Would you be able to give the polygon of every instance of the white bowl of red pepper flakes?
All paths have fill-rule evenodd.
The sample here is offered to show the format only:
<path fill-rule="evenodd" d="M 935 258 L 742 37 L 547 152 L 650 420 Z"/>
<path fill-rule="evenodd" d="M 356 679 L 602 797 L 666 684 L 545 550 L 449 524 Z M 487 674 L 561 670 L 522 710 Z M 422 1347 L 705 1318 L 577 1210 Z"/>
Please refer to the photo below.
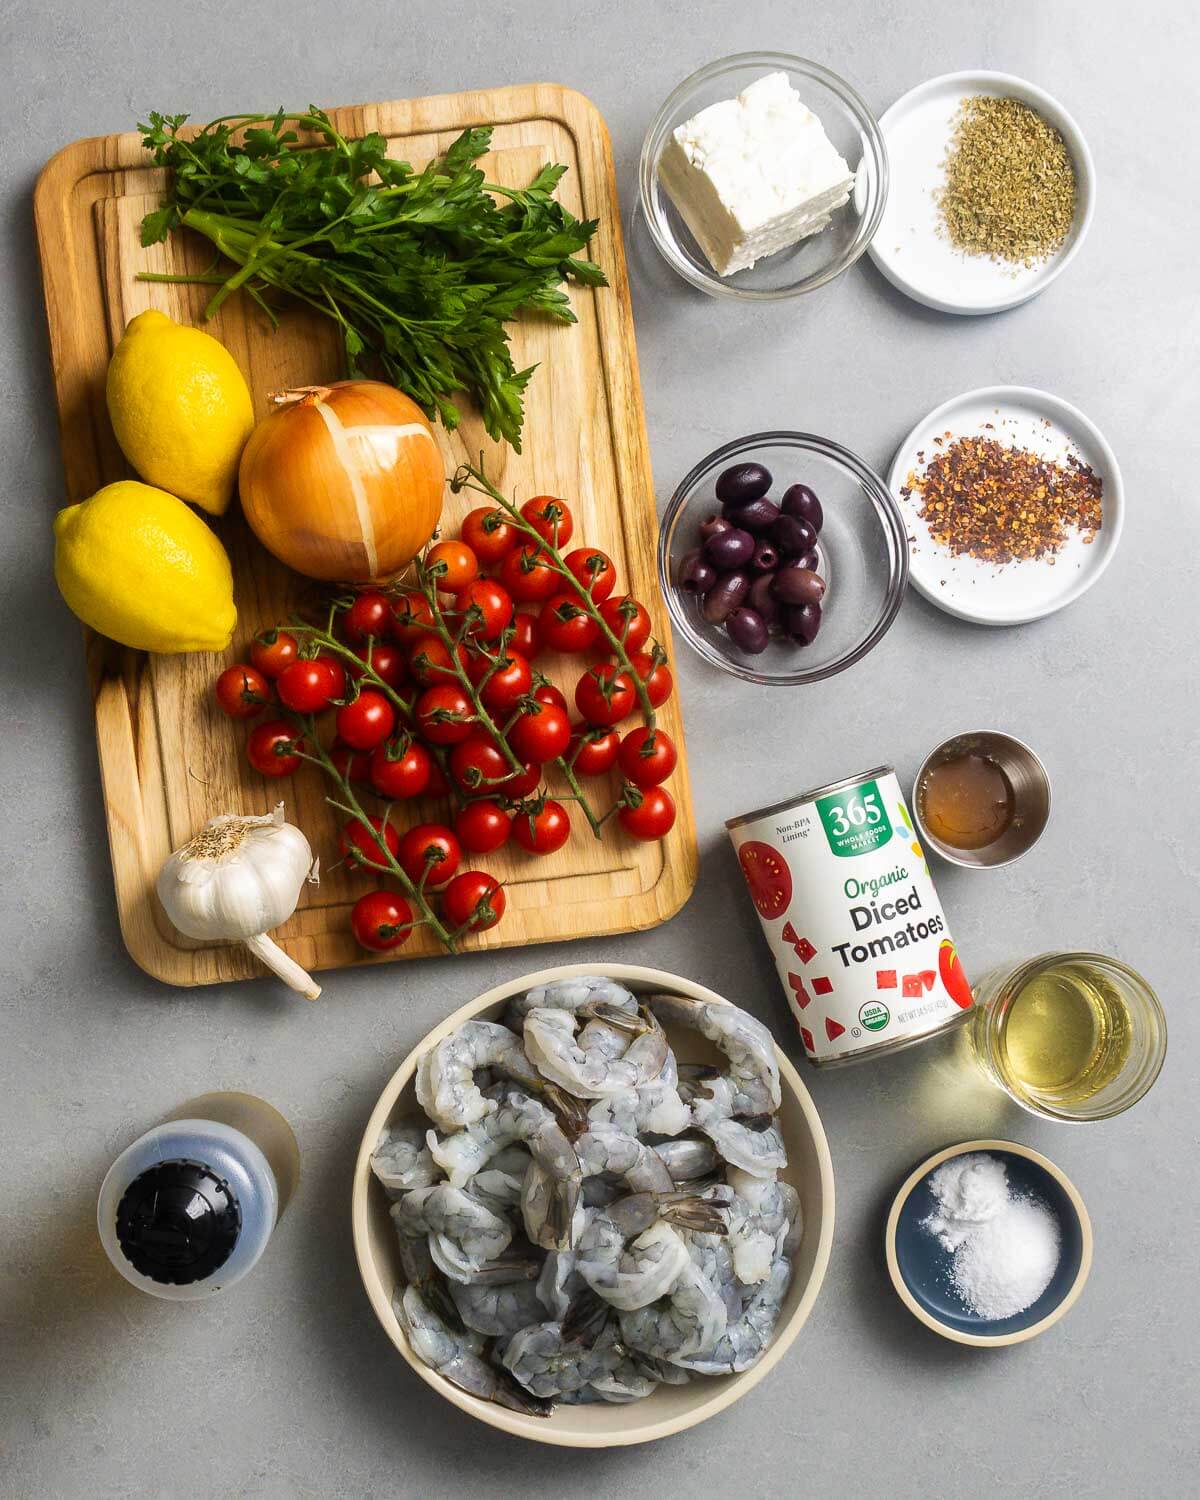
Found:
<path fill-rule="evenodd" d="M 980 624 L 1014 625 L 1042 618 L 1079 599 L 1101 576 L 1116 550 L 1124 521 L 1123 485 L 1117 460 L 1101 433 L 1083 413 L 1063 399 L 1032 388 L 999 385 L 968 392 L 939 407 L 922 420 L 901 443 L 889 473 L 889 486 L 899 505 L 909 533 L 911 584 L 928 600 L 952 615 Z"/>

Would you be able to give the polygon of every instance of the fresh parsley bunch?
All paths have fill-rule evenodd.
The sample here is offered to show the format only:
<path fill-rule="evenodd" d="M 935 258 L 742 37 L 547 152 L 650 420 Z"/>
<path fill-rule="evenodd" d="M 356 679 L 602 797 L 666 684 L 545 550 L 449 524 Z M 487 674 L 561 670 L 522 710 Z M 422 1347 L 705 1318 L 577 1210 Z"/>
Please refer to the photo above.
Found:
<path fill-rule="evenodd" d="M 146 274 L 145 279 L 211 283 L 218 288 L 205 309 L 210 316 L 235 289 L 245 291 L 276 321 L 268 298 L 273 290 L 300 299 L 340 324 L 351 375 L 373 361 L 387 378 L 452 430 L 461 418 L 453 393 L 466 392 L 478 402 L 488 434 L 520 451 L 524 390 L 536 366 L 515 370 L 504 325 L 525 310 L 568 323 L 577 321 L 560 284 L 569 279 L 592 287 L 608 284 L 598 265 L 580 258 L 598 222 L 575 219 L 552 195 L 566 167 L 547 164 L 524 190 L 489 183 L 474 162 L 490 148 L 491 128 L 468 129 L 444 155 L 420 172 L 386 156 L 387 140 L 379 133 L 352 140 L 340 135 L 325 112 L 312 107 L 307 114 L 230 117 L 214 121 L 193 135 L 180 132 L 188 116 L 151 114 L 149 124 L 137 127 L 156 164 L 173 170 L 170 195 L 141 225 L 142 244 L 156 244 L 181 224 L 202 234 L 238 269 L 194 276 Z M 320 137 L 321 145 L 302 144 L 300 131 Z"/>

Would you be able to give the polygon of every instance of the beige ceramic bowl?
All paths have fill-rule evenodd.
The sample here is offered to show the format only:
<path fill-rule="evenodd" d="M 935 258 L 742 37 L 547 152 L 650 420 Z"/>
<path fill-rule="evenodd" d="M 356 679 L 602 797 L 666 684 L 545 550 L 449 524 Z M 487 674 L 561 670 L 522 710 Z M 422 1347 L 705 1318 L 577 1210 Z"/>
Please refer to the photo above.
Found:
<path fill-rule="evenodd" d="M 403 1062 L 382 1093 L 366 1127 L 355 1166 L 352 1195 L 352 1228 L 358 1264 L 369 1299 L 388 1336 L 418 1375 L 451 1403 L 483 1422 L 520 1437 L 566 1447 L 607 1447 L 640 1443 L 666 1437 L 704 1421 L 750 1391 L 779 1362 L 800 1331 L 816 1300 L 828 1263 L 834 1228 L 834 1189 L 831 1156 L 815 1106 L 793 1065 L 778 1052 L 782 1092 L 780 1119 L 790 1162 L 784 1177 L 800 1191 L 804 1233 L 774 1341 L 761 1361 L 747 1372 L 714 1379 L 699 1377 L 686 1386 L 660 1386 L 649 1398 L 627 1405 L 561 1406 L 548 1419 L 525 1416 L 471 1396 L 450 1384 L 415 1357 L 391 1306 L 400 1275 L 397 1245 L 386 1198 L 370 1171 L 369 1158 L 390 1121 L 418 1113 L 412 1083 L 418 1056 L 465 1021 L 476 1017 L 498 1019 L 510 997 L 554 980 L 601 972 L 639 993 L 672 992 L 708 1001 L 728 1003 L 705 987 L 668 973 L 628 964 L 577 965 L 549 968 L 499 985 L 448 1017 Z M 668 1027 L 671 1043 L 682 1061 L 714 1061 L 718 1055 L 696 1034 Z"/>

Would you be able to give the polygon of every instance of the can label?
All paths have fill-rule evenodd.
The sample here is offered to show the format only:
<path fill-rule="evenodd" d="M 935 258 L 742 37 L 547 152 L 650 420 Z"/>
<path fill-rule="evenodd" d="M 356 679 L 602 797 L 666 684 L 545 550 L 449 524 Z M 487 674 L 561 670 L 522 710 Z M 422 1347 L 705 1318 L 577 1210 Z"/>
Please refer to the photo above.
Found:
<path fill-rule="evenodd" d="M 974 1003 L 895 773 L 884 768 L 728 824 L 731 838 L 770 946 L 809 1060 L 819 1064 L 895 1047 L 937 1032 L 963 1018 Z"/>

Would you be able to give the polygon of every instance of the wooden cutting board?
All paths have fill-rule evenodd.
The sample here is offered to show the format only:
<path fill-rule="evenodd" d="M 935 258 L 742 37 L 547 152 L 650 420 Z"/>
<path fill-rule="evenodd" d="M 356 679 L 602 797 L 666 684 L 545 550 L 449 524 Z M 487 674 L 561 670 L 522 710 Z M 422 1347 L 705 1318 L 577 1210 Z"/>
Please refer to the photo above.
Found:
<path fill-rule="evenodd" d="M 509 495 L 558 494 L 570 500 L 580 537 L 607 550 L 619 568 L 619 587 L 647 602 L 657 638 L 670 650 L 668 623 L 655 576 L 656 516 L 611 148 L 604 121 L 585 97 L 556 85 L 532 85 L 338 109 L 332 119 L 342 133 L 382 132 L 393 154 L 420 166 L 469 126 L 494 124 L 493 155 L 482 163 L 492 179 L 522 185 L 550 159 L 570 167 L 558 193 L 573 213 L 601 221 L 590 251 L 609 276 L 610 289 L 569 289 L 579 323 L 567 328 L 532 319 L 512 327 L 516 366 L 540 365 L 528 391 L 523 456 L 490 441 L 471 412 L 453 436 L 436 427 L 448 473 L 483 450 L 490 477 Z M 221 666 L 243 658 L 251 636 L 286 617 L 310 586 L 270 557 L 250 534 L 236 505 L 215 526 L 232 558 L 239 619 L 232 648 L 223 655 L 147 656 L 87 633 L 86 645 L 118 906 L 125 943 L 140 967 L 179 986 L 240 979 L 263 972 L 241 945 L 199 946 L 174 932 L 152 888 L 163 859 L 214 814 L 264 811 L 283 798 L 289 819 L 305 829 L 327 873 L 276 938 L 308 970 L 382 961 L 363 954 L 347 930 L 350 906 L 372 883 L 368 875 L 336 867 L 338 816 L 323 802 L 327 784 L 314 767 L 269 784 L 244 761 L 245 729 L 222 718 L 212 704 L 211 686 Z M 213 254 L 207 242 L 179 235 L 146 250 L 139 245 L 139 220 L 160 199 L 166 174 L 149 167 L 137 134 L 77 141 L 52 158 L 36 184 L 35 207 L 66 477 L 65 504 L 129 473 L 107 419 L 103 389 L 107 364 L 128 320 L 152 306 L 183 322 L 201 323 L 205 288 L 139 282 L 138 271 L 205 270 Z M 639 846 L 610 824 L 604 840 L 593 840 L 577 810 L 575 835 L 560 852 L 540 859 L 507 849 L 477 861 L 506 883 L 508 911 L 498 928 L 469 940 L 468 947 L 511 946 L 648 928 L 674 915 L 690 893 L 697 875 L 697 852 L 677 694 L 659 716 L 681 752 L 671 786 L 680 814 L 664 843 Z M 246 299 L 234 296 L 205 327 L 228 347 L 246 375 L 260 416 L 272 390 L 339 377 L 340 344 L 331 323 L 303 310 L 288 310 L 277 333 Z M 402 822 L 446 818 L 447 804 L 423 800 L 402 811 Z M 448 496 L 442 525 L 448 533 L 478 498 Z M 442 951 L 422 930 L 395 957 L 410 958 Z M 552 657 L 545 669 L 567 689 L 572 676 Z M 591 783 L 607 807 L 615 784 Z"/>

